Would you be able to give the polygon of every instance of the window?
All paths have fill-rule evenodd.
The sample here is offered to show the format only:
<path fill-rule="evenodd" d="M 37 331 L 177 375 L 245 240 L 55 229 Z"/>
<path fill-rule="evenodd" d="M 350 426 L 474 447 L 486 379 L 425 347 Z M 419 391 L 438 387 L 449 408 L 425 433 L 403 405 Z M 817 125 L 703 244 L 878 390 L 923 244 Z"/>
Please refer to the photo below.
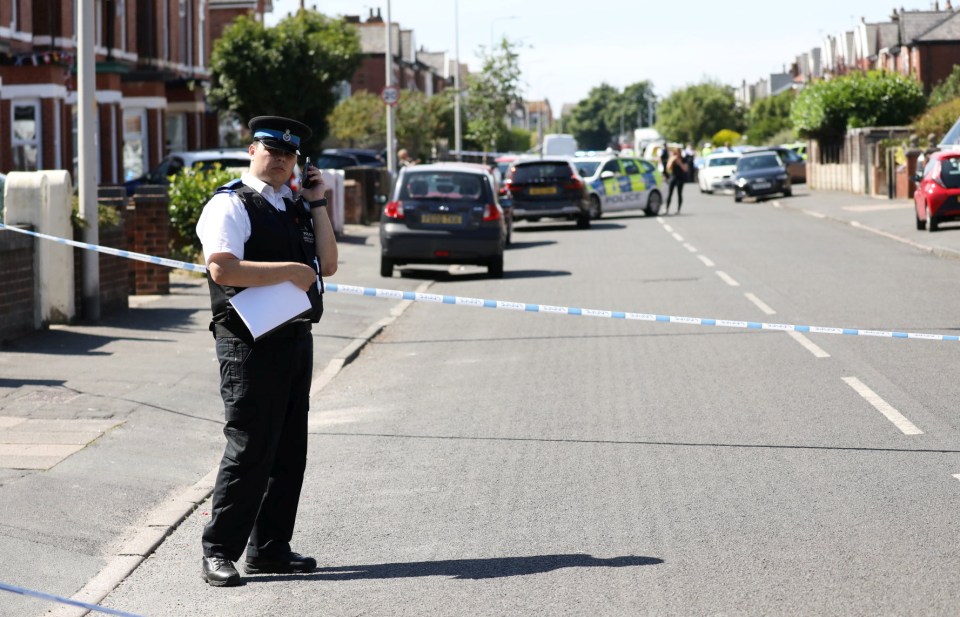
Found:
<path fill-rule="evenodd" d="M 147 137 L 146 128 L 146 109 L 134 109 L 132 110 L 124 110 L 123 117 L 123 156 L 124 180 L 128 181 L 143 175 L 146 169 Z"/>
<path fill-rule="evenodd" d="M 629 159 L 623 160 L 624 166 L 624 172 L 628 175 L 639 175 L 640 171 L 635 161 Z"/>
<path fill-rule="evenodd" d="M 605 162 L 602 168 L 601 173 L 609 171 L 613 172 L 616 176 L 620 174 L 620 170 L 619 161 L 615 159 Z"/>
<path fill-rule="evenodd" d="M 37 171 L 43 166 L 40 151 L 41 136 L 40 117 L 40 101 L 15 101 L 12 106 L 12 125 L 13 129 L 11 141 L 13 153 L 13 170 L 20 171 Z"/>
<path fill-rule="evenodd" d="M 188 150 L 187 145 L 186 113 L 176 113 L 174 114 L 168 114 L 166 118 L 166 126 L 167 152 L 181 151 Z"/>

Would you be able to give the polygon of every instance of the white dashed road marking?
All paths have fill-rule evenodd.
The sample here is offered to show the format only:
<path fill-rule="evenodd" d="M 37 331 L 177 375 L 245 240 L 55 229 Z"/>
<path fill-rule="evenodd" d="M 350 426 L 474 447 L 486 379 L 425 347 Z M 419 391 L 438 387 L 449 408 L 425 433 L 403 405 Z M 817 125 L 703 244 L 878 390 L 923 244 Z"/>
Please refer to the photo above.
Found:
<path fill-rule="evenodd" d="M 686 249 L 692 253 L 696 253 L 698 251 L 695 247 L 688 243 L 684 243 L 683 245 Z"/>
<path fill-rule="evenodd" d="M 801 333 L 794 331 L 788 331 L 787 333 L 796 341 L 818 358 L 830 358 L 829 354 Z"/>
<path fill-rule="evenodd" d="M 723 271 L 717 270 L 716 273 L 721 279 L 729 285 L 735 287 L 741 285 L 729 275 Z"/>
<path fill-rule="evenodd" d="M 769 306 L 752 293 L 748 292 L 744 294 L 747 299 L 753 303 L 762 311 L 767 315 L 771 315 L 776 314 L 776 311 Z"/>
<path fill-rule="evenodd" d="M 803 210 L 804 214 L 806 214 L 813 217 L 822 219 L 826 218 L 826 215 L 821 213 L 807 210 Z"/>
<path fill-rule="evenodd" d="M 878 410 L 900 430 L 906 435 L 919 435 L 924 433 L 914 425 L 897 410 L 884 400 L 856 377 L 843 377 L 842 379 L 868 402 Z"/>
<path fill-rule="evenodd" d="M 672 235 L 678 242 L 683 242 L 684 240 L 684 238 L 680 235 L 679 234 L 674 232 Z"/>
<path fill-rule="evenodd" d="M 707 267 L 711 267 L 711 268 L 715 266 L 715 263 L 711 260 L 705 256 L 701 254 L 697 255 L 697 256 Z"/>

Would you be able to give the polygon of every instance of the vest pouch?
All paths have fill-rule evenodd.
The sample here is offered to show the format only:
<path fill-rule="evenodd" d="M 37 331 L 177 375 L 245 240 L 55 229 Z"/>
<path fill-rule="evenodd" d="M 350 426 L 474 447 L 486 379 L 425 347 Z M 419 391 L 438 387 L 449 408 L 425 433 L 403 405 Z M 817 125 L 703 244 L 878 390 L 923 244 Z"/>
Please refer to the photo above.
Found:
<path fill-rule="evenodd" d="M 309 314 L 310 321 L 313 323 L 318 323 L 322 317 L 323 311 L 323 298 L 316 283 L 313 283 L 310 287 L 307 293 L 311 306 L 311 310 Z"/>

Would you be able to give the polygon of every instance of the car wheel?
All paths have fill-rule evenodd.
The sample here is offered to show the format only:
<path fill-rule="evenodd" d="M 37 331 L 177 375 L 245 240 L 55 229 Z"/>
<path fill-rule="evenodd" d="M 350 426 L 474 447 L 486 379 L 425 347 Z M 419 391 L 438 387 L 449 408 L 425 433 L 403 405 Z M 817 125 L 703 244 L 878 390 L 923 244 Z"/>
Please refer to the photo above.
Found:
<path fill-rule="evenodd" d="M 381 257 L 380 274 L 382 277 L 391 278 L 393 273 L 393 261 L 385 257 Z"/>
<path fill-rule="evenodd" d="M 654 190 L 650 193 L 645 211 L 646 216 L 656 216 L 659 214 L 662 204 L 662 197 L 659 191 Z"/>
<path fill-rule="evenodd" d="M 502 255 L 489 262 L 488 267 L 488 276 L 491 278 L 502 278 L 504 273 L 503 255 Z"/>
<path fill-rule="evenodd" d="M 591 225 L 591 220 L 589 212 L 577 216 L 576 220 L 576 224 L 578 228 L 583 229 L 589 229 Z"/>
<path fill-rule="evenodd" d="M 540 217 L 531 217 L 527 218 L 527 220 L 532 223 L 535 223 L 539 221 L 540 219 Z"/>
<path fill-rule="evenodd" d="M 926 229 L 926 220 L 920 218 L 915 208 L 916 229 L 921 231 Z"/>
<path fill-rule="evenodd" d="M 743 196 L 741 192 L 735 190 L 734 195 L 734 200 L 737 204 L 738 203 L 742 202 L 743 198 Z"/>
<path fill-rule="evenodd" d="M 936 217 L 932 215 L 929 206 L 926 207 L 927 230 L 930 232 L 934 232 L 938 230 L 939 223 L 936 218 Z"/>
<path fill-rule="evenodd" d="M 783 191 L 783 196 L 786 197 L 791 197 L 792 195 L 792 188 L 788 188 Z"/>
<path fill-rule="evenodd" d="M 601 201 L 600 203 L 599 197 L 595 195 L 590 195 L 590 206 L 589 210 L 590 218 L 595 220 L 601 218 L 602 214 Z"/>
<path fill-rule="evenodd" d="M 512 230 L 513 224 L 512 220 L 508 220 L 506 228 L 505 244 L 508 246 L 512 244 Z"/>

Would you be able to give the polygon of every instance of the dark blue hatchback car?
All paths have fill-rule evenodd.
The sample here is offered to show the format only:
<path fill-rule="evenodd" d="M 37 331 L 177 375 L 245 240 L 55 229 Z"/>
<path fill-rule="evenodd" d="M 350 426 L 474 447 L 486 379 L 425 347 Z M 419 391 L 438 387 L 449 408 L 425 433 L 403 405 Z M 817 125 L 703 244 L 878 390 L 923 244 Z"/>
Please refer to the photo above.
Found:
<path fill-rule="evenodd" d="M 507 221 L 497 199 L 496 181 L 488 169 L 481 165 L 465 163 L 437 163 L 402 168 L 381 216 L 380 234 L 381 246 L 381 276 L 391 277 L 395 266 L 407 264 L 466 264 L 486 266 L 491 277 L 503 277 L 503 257 L 507 235 Z"/>

